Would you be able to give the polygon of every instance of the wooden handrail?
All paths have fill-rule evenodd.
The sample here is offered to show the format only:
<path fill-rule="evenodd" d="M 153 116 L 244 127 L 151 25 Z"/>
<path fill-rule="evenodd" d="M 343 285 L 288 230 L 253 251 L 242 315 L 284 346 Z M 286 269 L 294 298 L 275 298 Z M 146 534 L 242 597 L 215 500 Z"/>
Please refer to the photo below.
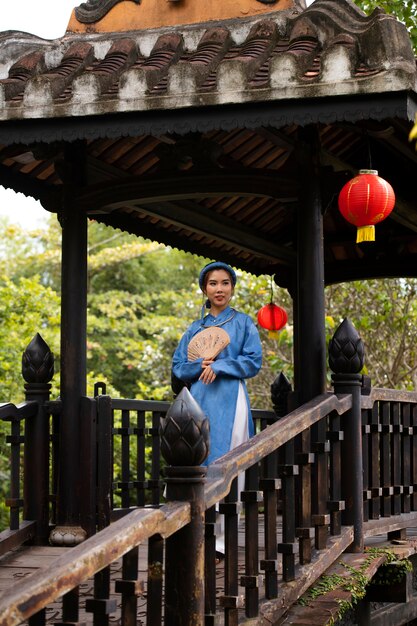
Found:
<path fill-rule="evenodd" d="M 21 420 L 31 417 L 37 413 L 38 409 L 38 403 L 35 401 L 26 401 L 28 402 L 23 402 L 17 405 L 10 403 L 0 403 L 0 420 L 4 421 Z"/>
<path fill-rule="evenodd" d="M 79 545 L 70 549 L 55 560 L 53 566 L 42 572 L 42 577 L 29 577 L 21 581 L 12 591 L 8 589 L 0 595 L 0 626 L 14 626 L 19 624 L 100 571 L 149 538 L 157 533 L 165 538 L 171 535 L 190 522 L 190 503 L 171 502 L 158 509 L 137 509 Z"/>
<path fill-rule="evenodd" d="M 231 451 L 209 466 L 205 491 L 206 508 L 209 508 L 229 493 L 231 482 L 236 476 L 267 456 L 333 411 L 342 414 L 349 410 L 351 406 L 351 395 L 338 396 L 328 393 L 319 396 L 288 414 L 237 448 Z"/>
<path fill-rule="evenodd" d="M 361 408 L 365 409 L 369 409 L 373 407 L 374 403 L 378 401 L 405 402 L 417 403 L 417 392 L 413 392 L 402 390 L 396 390 L 385 388 L 372 388 L 369 395 L 361 395 Z"/>

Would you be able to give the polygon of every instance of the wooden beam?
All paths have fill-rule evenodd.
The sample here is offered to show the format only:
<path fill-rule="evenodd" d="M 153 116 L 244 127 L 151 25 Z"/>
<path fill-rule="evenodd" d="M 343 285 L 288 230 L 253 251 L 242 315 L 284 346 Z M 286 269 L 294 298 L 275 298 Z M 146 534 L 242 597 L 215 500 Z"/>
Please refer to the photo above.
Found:
<path fill-rule="evenodd" d="M 255 170 L 240 170 L 236 172 L 224 172 L 220 170 L 186 174 L 181 173 L 164 177 L 150 177 L 140 180 L 136 177 L 106 184 L 101 183 L 84 189 L 77 198 L 80 208 L 84 209 L 90 216 L 96 213 L 105 213 L 129 205 L 158 203 L 162 201 L 184 199 L 193 199 L 213 197 L 259 197 L 272 198 L 284 203 L 292 203 L 297 201 L 298 197 L 295 181 L 290 179 L 277 176 L 275 172 L 269 175 Z"/>
<path fill-rule="evenodd" d="M 385 263 L 382 258 L 375 259 L 374 264 L 369 260 L 364 264 L 363 260 L 358 260 L 338 261 L 333 264 L 326 264 L 325 269 L 325 285 L 365 279 L 390 278 L 413 278 L 417 277 L 417 255 L 408 255 L 398 259 L 387 258 Z"/>
<path fill-rule="evenodd" d="M 77 198 L 78 205 L 86 211 L 90 218 L 111 213 L 118 209 L 129 208 L 149 216 L 158 218 L 172 224 L 216 239 L 220 244 L 235 245 L 240 249 L 273 262 L 280 259 L 291 264 L 295 258 L 293 250 L 288 247 L 281 246 L 262 235 L 257 234 L 250 228 L 201 206 L 197 202 L 190 204 L 193 199 L 214 196 L 225 196 L 272 197 L 283 201 L 280 191 L 280 180 L 273 176 L 266 176 L 258 173 L 242 174 L 229 173 L 221 174 L 217 172 L 204 175 L 200 174 L 138 181 L 130 179 L 106 185 L 95 186 L 84 191 Z M 281 179 L 281 185 L 288 189 L 284 195 L 286 201 L 293 202 L 297 197 L 290 195 L 293 182 Z M 102 220 L 106 223 L 116 225 L 119 217 L 115 216 L 111 220 L 107 217 Z M 177 201 L 187 199 L 187 207 Z M 159 236 L 156 240 L 167 242 Z"/>
<path fill-rule="evenodd" d="M 133 220 L 129 215 L 122 213 L 113 213 L 105 216 L 97 216 L 96 221 L 160 243 L 201 256 L 206 257 L 208 252 L 207 244 L 196 240 L 186 239 L 175 231 L 161 228 L 154 224 L 140 220 Z M 239 250 L 230 250 L 230 244 L 227 249 L 225 246 L 219 246 L 213 253 L 217 259 L 238 267 L 243 270 L 257 275 L 269 273 L 270 264 L 267 259 L 256 259 L 254 264 L 252 255 L 241 256 Z"/>
<path fill-rule="evenodd" d="M 295 260 L 295 254 L 293 250 L 276 244 L 265 237 L 257 235 L 249 228 L 205 208 L 196 203 L 192 206 L 183 206 L 177 203 L 162 203 L 157 205 L 148 206 L 141 204 L 138 210 L 149 216 L 160 218 L 169 223 L 214 238 L 220 242 L 228 245 L 232 244 L 237 246 L 240 250 L 248 252 L 274 262 L 278 259 L 291 263 Z"/>

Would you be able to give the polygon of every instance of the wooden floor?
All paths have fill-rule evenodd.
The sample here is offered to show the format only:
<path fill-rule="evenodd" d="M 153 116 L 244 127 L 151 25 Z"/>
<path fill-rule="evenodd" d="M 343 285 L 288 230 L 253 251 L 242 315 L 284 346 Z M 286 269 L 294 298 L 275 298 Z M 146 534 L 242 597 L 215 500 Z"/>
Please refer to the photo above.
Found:
<path fill-rule="evenodd" d="M 30 576 L 36 576 L 40 574 L 39 569 L 48 569 L 56 558 L 63 555 L 63 551 L 72 549 L 48 546 L 42 547 L 28 546 L 17 549 L 6 554 L 0 560 L 0 593 L 7 592 L 7 589 L 13 588 L 23 579 Z M 85 598 L 93 596 L 93 579 L 80 586 L 80 610 L 79 621 L 89 625 L 93 623 L 92 614 L 85 611 Z M 60 602 L 57 602 L 47 608 L 47 621 L 50 625 L 62 620 Z M 147 573 L 147 559 L 146 546 L 142 546 L 140 550 L 139 567 L 139 579 L 146 581 Z M 146 626 L 146 595 L 138 597 L 138 626 Z M 121 560 L 114 563 L 111 568 L 112 590 L 112 596 L 117 600 L 121 597 L 113 592 L 115 580 L 122 578 L 121 565 Z M 242 523 L 239 534 L 239 567 L 240 573 L 244 574 L 244 529 Z M 222 562 L 217 567 L 217 593 L 220 597 L 224 592 L 224 566 Z M 112 614 L 109 621 L 112 625 L 121 625 L 120 610 L 120 604 L 118 604 L 116 613 Z M 408 534 L 411 540 L 415 541 L 417 550 L 416 529 L 412 529 Z M 370 543 L 381 543 L 381 538 L 375 537 Z M 240 621 L 244 622 L 244 612 L 242 608 Z"/>

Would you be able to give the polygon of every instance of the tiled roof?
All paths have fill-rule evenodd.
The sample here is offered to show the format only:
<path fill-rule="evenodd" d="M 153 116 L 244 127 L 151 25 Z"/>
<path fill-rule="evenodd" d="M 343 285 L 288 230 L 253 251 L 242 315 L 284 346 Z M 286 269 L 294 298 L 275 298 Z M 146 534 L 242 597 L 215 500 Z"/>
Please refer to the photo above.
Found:
<path fill-rule="evenodd" d="M 171 28 L 101 34 L 66 34 L 63 38 L 48 42 L 27 34 L 8 32 L 0 36 L 0 119 L 44 118 L 211 106 L 249 102 L 272 102 L 281 100 L 406 90 L 414 90 L 416 86 L 416 66 L 405 27 L 394 18 L 378 10 L 367 18 L 349 1 L 318 0 L 303 12 L 294 10 L 272 12 L 263 16 Z"/>

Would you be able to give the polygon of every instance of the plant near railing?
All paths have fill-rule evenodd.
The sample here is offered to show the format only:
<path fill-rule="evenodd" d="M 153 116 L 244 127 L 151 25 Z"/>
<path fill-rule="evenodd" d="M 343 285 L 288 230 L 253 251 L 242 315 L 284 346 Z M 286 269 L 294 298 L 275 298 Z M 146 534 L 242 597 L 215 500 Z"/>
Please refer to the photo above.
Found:
<path fill-rule="evenodd" d="M 350 599 L 341 598 L 338 600 L 339 608 L 336 615 L 331 617 L 327 625 L 331 626 L 340 620 L 361 600 L 366 596 L 367 588 L 370 583 L 380 585 L 391 585 L 402 581 L 405 574 L 413 569 L 411 562 L 408 558 L 399 559 L 397 554 L 388 548 L 372 548 L 364 548 L 368 556 L 358 569 L 340 559 L 339 564 L 347 570 L 349 576 L 343 576 L 339 574 L 323 574 L 309 590 L 297 601 L 299 605 L 308 606 L 316 599 L 328 593 L 338 590 L 350 593 Z M 384 561 L 370 581 L 366 574 L 373 562 L 382 557 Z"/>
<path fill-rule="evenodd" d="M 407 558 L 399 559 L 397 555 L 391 550 L 388 548 L 366 548 L 366 552 L 370 554 L 374 558 L 381 556 L 385 556 L 385 562 L 379 569 L 371 581 L 373 585 L 392 585 L 400 582 L 407 573 L 413 571 L 413 567 L 411 561 Z"/>

